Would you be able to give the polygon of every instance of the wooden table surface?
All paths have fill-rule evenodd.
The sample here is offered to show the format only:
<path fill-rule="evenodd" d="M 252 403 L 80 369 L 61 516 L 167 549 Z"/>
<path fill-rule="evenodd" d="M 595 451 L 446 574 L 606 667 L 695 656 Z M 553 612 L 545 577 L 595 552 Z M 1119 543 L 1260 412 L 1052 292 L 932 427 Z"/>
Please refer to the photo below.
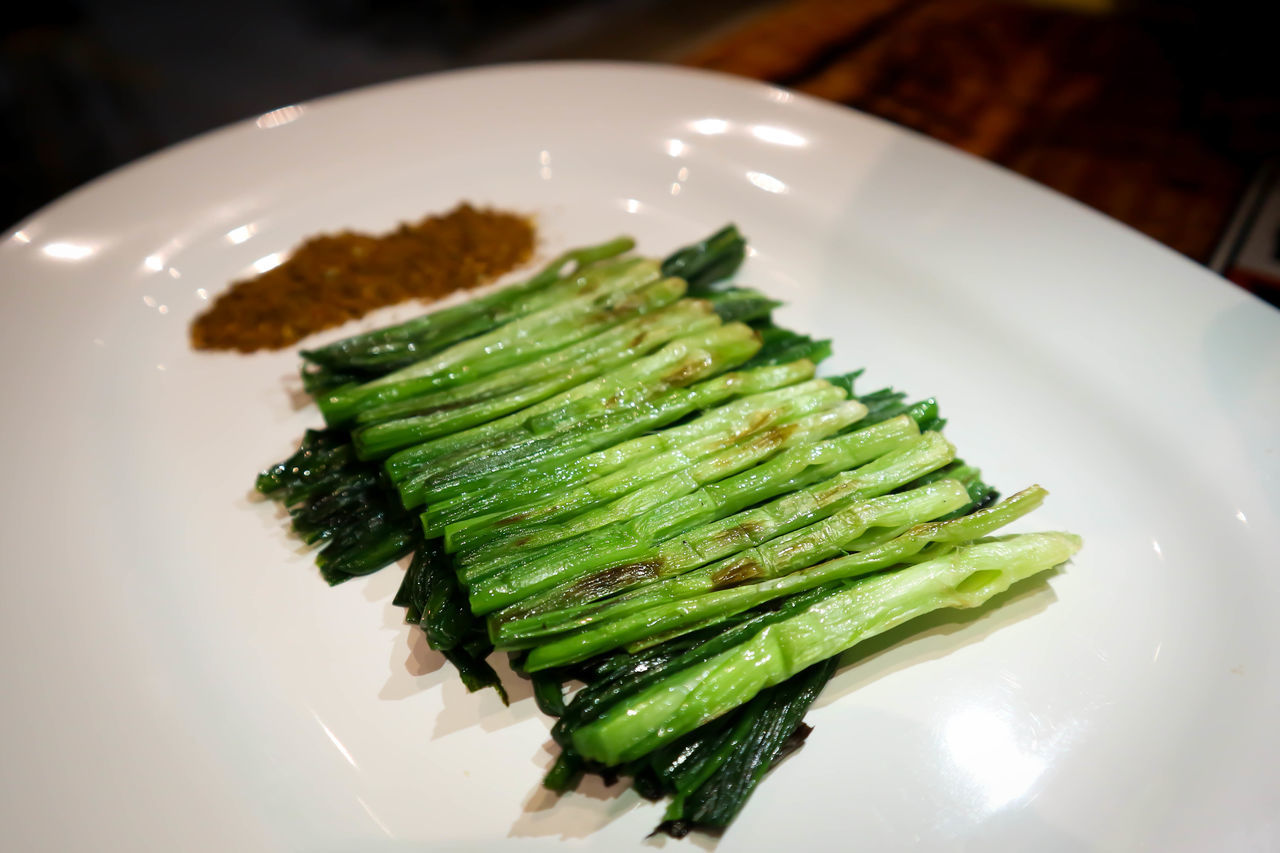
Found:
<path fill-rule="evenodd" d="M 988 0 L 795 0 L 766 10 L 696 49 L 683 62 L 781 84 L 880 116 L 996 162 L 1077 199 L 1203 263 L 1208 260 L 1265 151 L 1277 141 L 1273 119 L 1280 109 L 1273 98 L 1244 95 L 1223 98 L 1205 80 L 1198 84 L 1179 50 L 1179 24 Z"/>

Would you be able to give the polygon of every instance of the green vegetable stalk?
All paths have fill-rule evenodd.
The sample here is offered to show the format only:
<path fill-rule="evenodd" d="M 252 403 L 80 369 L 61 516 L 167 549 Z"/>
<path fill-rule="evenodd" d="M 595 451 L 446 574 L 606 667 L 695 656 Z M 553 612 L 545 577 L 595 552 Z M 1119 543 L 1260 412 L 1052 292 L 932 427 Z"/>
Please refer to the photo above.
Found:
<path fill-rule="evenodd" d="M 1036 485 L 1003 501 L 940 433 L 945 423 L 933 398 L 913 402 L 892 388 L 857 395 L 857 373 L 814 379 L 832 344 L 775 324 L 776 301 L 750 288 L 725 284 L 745 258 L 745 240 L 732 224 L 660 261 L 627 255 L 634 243 L 626 237 L 564 253 L 532 277 L 420 318 L 304 352 L 303 385 L 316 396 L 328 429 L 308 431 L 295 454 L 260 474 L 256 488 L 287 508 L 295 535 L 320 549 L 316 561 L 329 584 L 366 574 L 412 554 L 394 602 L 471 689 L 504 688 L 489 659 L 495 648 L 510 654 L 513 669 L 531 679 L 537 706 L 557 719 L 551 733 L 563 750 L 543 784 L 566 791 L 586 772 L 630 776 L 643 796 L 671 799 L 659 831 L 678 837 L 695 828 L 721 828 L 732 822 L 767 771 L 803 742 L 809 730 L 801 718 L 832 675 L 841 651 L 938 608 L 977 608 L 1013 585 L 1070 559 L 1081 541 L 1068 533 L 992 534 L 1039 506 L 1046 492 Z"/>
<path fill-rule="evenodd" d="M 941 608 L 970 608 L 979 606 L 1017 582 L 1064 563 L 1081 547 L 1079 537 L 1064 533 L 1030 533 L 968 545 L 930 561 L 860 581 L 821 599 L 793 616 L 760 629 L 752 638 L 696 666 L 674 673 L 619 703 L 572 732 L 572 745 L 581 756 L 610 765 L 637 758 L 750 700 L 761 690 L 910 619 Z"/>

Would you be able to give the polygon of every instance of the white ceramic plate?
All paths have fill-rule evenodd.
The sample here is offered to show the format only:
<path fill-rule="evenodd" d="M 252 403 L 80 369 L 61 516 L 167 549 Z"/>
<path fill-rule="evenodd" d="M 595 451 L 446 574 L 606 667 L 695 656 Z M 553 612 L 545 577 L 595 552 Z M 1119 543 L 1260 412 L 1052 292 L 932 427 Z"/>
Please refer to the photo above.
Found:
<path fill-rule="evenodd" d="M 1017 177 L 856 113 L 748 82 L 669 68 L 571 64 L 504 67 L 415 80 L 277 111 L 162 153 L 98 181 L 23 222 L 0 246 L 3 275 L 4 545 L 1 846 L 7 849 L 234 850 L 367 850 L 427 847 L 612 848 L 640 843 L 661 809 L 596 785 L 556 802 L 537 787 L 549 760 L 547 726 L 518 682 L 508 709 L 490 692 L 471 696 L 405 626 L 390 603 L 400 569 L 327 589 L 271 504 L 249 499 L 254 472 L 283 456 L 318 413 L 295 402 L 295 354 L 194 354 L 187 345 L 187 323 L 221 288 L 316 232 L 348 227 L 379 230 L 466 199 L 538 213 L 545 253 L 629 231 L 655 255 L 735 220 L 755 247 L 741 278 L 789 300 L 783 320 L 837 340 L 831 369 L 869 365 L 866 388 L 885 383 L 940 397 L 954 443 L 1008 493 L 1036 480 L 1053 495 L 1024 526 L 1079 531 L 1087 547 L 1068 568 L 983 616 L 934 619 L 921 636 L 898 630 L 840 674 L 818 702 L 809 746 L 773 774 L 720 843 L 724 850 L 956 848 L 1028 850 L 1258 849 L 1280 845 L 1278 558 L 1280 551 L 1280 314 L 1153 242 Z M 365 327 L 409 313 L 400 308 L 371 318 Z"/>

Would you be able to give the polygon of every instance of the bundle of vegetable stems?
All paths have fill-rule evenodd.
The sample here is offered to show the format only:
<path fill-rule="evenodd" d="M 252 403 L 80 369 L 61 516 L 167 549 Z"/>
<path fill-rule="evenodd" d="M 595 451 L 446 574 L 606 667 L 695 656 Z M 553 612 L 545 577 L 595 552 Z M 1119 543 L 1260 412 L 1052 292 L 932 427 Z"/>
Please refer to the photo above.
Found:
<path fill-rule="evenodd" d="M 1036 485 L 1002 501 L 943 436 L 938 404 L 888 389 L 856 395 L 853 374 L 816 378 L 831 344 L 778 326 L 770 318 L 778 303 L 757 291 L 725 284 L 744 259 L 744 239 L 731 226 L 660 261 L 634 256 L 628 237 L 565 253 L 528 280 L 408 322 L 304 352 L 303 378 L 325 417 L 326 429 L 308 432 L 296 454 L 258 476 L 258 489 L 288 505 L 296 534 L 322 546 L 316 562 L 331 585 L 413 555 L 394 603 L 456 667 L 467 687 L 504 689 L 486 658 L 496 650 L 509 652 L 515 670 L 531 678 L 538 706 L 558 719 L 552 733 L 562 752 L 543 784 L 563 792 L 587 772 L 631 776 L 642 795 L 672 798 L 660 829 L 674 835 L 731 823 L 766 771 L 798 746 L 810 730 L 801 719 L 835 669 L 840 654 L 865 639 L 935 609 L 978 607 L 1011 585 L 1066 561 L 1080 544 L 1068 533 L 991 534 L 1040 505 L 1046 493 Z"/>

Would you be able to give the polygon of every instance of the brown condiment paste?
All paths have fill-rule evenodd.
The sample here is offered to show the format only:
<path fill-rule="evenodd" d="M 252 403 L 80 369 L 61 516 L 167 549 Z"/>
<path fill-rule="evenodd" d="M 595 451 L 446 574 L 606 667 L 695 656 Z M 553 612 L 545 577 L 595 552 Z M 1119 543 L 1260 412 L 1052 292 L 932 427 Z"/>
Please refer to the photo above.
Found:
<path fill-rule="evenodd" d="M 309 238 L 284 263 L 253 278 L 236 282 L 191 324 L 191 342 L 196 349 L 230 349 L 245 352 L 286 347 L 312 333 L 342 324 L 381 307 L 413 299 L 435 300 L 457 290 L 480 286 L 530 259 L 535 243 L 535 228 L 527 216 L 489 209 L 478 209 L 464 202 L 446 214 L 428 217 L 415 224 L 402 224 L 394 232 L 377 236 L 348 231 Z"/>

